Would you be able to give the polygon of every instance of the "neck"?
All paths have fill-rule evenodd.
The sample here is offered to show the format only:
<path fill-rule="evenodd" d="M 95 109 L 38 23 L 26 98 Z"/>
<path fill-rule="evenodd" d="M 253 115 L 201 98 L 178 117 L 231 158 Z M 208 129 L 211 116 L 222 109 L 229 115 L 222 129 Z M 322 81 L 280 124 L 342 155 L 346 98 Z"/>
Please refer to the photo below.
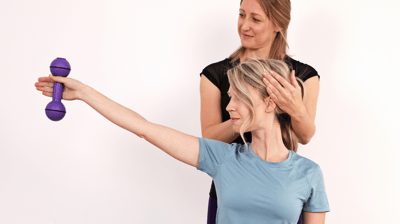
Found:
<path fill-rule="evenodd" d="M 289 154 L 289 150 L 285 146 L 283 142 L 282 137 L 281 131 L 279 123 L 276 121 L 271 123 L 273 124 L 261 130 L 256 130 L 252 131 L 252 140 L 251 147 L 255 154 L 257 154 L 262 160 L 272 162 L 279 162 L 283 161 L 287 159 Z"/>
<path fill-rule="evenodd" d="M 263 58 L 267 59 L 269 58 L 270 48 L 272 46 L 270 46 L 262 48 L 256 49 L 254 49 L 246 48 L 243 54 L 240 58 L 241 60 L 242 61 L 249 57 L 258 58 Z"/>

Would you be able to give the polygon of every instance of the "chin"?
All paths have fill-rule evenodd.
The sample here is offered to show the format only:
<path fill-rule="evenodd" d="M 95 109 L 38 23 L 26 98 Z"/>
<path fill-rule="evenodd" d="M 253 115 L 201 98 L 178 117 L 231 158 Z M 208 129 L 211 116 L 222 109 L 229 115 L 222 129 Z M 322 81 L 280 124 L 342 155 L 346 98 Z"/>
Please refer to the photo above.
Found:
<path fill-rule="evenodd" d="M 251 39 L 241 39 L 241 45 L 246 48 L 257 48 L 257 45 L 255 41 L 254 37 Z"/>
<path fill-rule="evenodd" d="M 234 133 L 240 133 L 240 127 L 234 125 L 233 128 L 232 128 Z"/>
<path fill-rule="evenodd" d="M 241 43 L 242 47 L 246 48 L 250 48 L 251 49 L 252 48 L 252 44 L 250 44 L 246 41 L 241 41 Z"/>

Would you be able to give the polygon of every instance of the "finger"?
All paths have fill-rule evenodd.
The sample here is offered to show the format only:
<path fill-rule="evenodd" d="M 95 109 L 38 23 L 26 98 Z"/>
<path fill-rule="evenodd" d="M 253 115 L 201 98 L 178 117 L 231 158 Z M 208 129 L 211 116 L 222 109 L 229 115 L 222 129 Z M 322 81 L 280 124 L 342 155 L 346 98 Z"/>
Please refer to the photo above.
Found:
<path fill-rule="evenodd" d="M 294 87 L 297 88 L 299 85 L 296 79 L 295 74 L 295 70 L 293 70 L 290 75 L 291 82 Z"/>
<path fill-rule="evenodd" d="M 279 90 L 278 86 L 276 86 L 276 84 L 280 84 L 280 86 L 284 86 L 282 87 L 289 89 L 292 87 L 293 87 L 290 83 L 281 76 L 275 72 L 274 71 L 270 71 L 271 76 L 279 83 L 275 83 L 271 81 Z"/>
<path fill-rule="evenodd" d="M 53 82 L 53 80 L 48 77 L 39 77 L 38 80 L 40 82 Z"/>
<path fill-rule="evenodd" d="M 36 87 L 37 90 L 40 91 L 44 92 L 53 93 L 53 88 L 43 87 Z"/>
<path fill-rule="evenodd" d="M 264 76 L 263 81 L 266 86 L 267 86 L 271 84 Z"/>
<path fill-rule="evenodd" d="M 41 91 L 43 95 L 47 96 L 52 97 L 53 91 L 53 89 L 52 88 L 40 87 L 35 88 L 39 91 Z"/>
<path fill-rule="evenodd" d="M 273 90 L 276 89 L 277 91 L 284 92 L 284 88 L 272 75 L 272 70 L 270 74 L 267 74 L 267 80 L 270 82 L 271 86 L 269 87 Z M 274 88 L 270 87 L 273 86 Z M 276 93 L 275 91 L 274 93 Z"/>
<path fill-rule="evenodd" d="M 35 85 L 35 87 L 46 87 L 53 88 L 54 83 L 52 81 L 51 83 L 47 82 L 36 82 Z"/>
<path fill-rule="evenodd" d="M 57 82 L 65 84 L 68 80 L 67 78 L 58 76 L 54 76 L 51 74 L 50 73 L 49 78 L 55 82 Z"/>
<path fill-rule="evenodd" d="M 267 91 L 270 96 L 273 96 L 273 99 L 278 100 L 279 100 L 281 95 L 280 93 L 272 84 L 268 84 L 267 87 Z"/>
<path fill-rule="evenodd" d="M 278 104 L 279 99 L 277 97 L 273 92 L 271 89 L 272 88 L 267 87 L 267 91 L 272 100 L 277 104 Z"/>
<path fill-rule="evenodd" d="M 52 97 L 52 93 L 46 92 L 42 92 L 43 95 L 50 97 Z"/>

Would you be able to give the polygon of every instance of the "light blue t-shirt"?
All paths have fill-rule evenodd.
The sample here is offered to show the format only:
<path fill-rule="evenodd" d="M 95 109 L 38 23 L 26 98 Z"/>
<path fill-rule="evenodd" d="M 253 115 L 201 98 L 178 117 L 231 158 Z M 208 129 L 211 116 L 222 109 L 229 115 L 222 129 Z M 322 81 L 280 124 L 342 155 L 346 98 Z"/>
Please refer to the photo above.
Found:
<path fill-rule="evenodd" d="M 248 154 L 244 145 L 234 143 L 229 144 L 214 140 L 199 138 L 200 150 L 198 169 L 210 175 L 214 181 L 218 198 L 217 224 L 241 224 L 245 223 L 256 224 L 262 223 L 275 224 L 297 224 L 302 209 L 309 212 L 330 212 L 322 172 L 318 164 L 291 151 L 287 159 L 278 163 L 264 161 L 252 151 L 250 142 L 248 143 L 249 149 Z"/>

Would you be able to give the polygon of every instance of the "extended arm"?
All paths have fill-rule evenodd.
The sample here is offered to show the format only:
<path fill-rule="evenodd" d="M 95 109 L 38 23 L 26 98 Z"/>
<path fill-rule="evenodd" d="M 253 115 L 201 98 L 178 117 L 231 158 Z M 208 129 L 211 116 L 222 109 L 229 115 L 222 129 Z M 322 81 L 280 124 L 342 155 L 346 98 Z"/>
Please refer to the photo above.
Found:
<path fill-rule="evenodd" d="M 234 132 L 232 128 L 231 120 L 226 121 L 222 123 L 221 98 L 221 92 L 206 76 L 202 75 L 200 85 L 201 107 L 201 122 L 202 136 L 205 138 L 217 140 L 227 143 L 230 143 L 237 138 L 240 134 Z"/>
<path fill-rule="evenodd" d="M 176 159 L 192 166 L 197 167 L 199 158 L 199 142 L 197 138 L 180 132 L 167 127 L 151 123 L 135 112 L 111 100 L 92 88 L 76 80 L 68 78 L 56 77 L 51 76 L 51 80 L 48 78 L 39 78 L 39 82 L 35 84 L 38 90 L 43 92 L 44 95 L 48 96 L 52 96 L 52 80 L 65 84 L 65 89 L 62 98 L 72 100 L 78 99 L 85 102 L 106 118 L 115 124 L 129 131 L 146 140 Z"/>

